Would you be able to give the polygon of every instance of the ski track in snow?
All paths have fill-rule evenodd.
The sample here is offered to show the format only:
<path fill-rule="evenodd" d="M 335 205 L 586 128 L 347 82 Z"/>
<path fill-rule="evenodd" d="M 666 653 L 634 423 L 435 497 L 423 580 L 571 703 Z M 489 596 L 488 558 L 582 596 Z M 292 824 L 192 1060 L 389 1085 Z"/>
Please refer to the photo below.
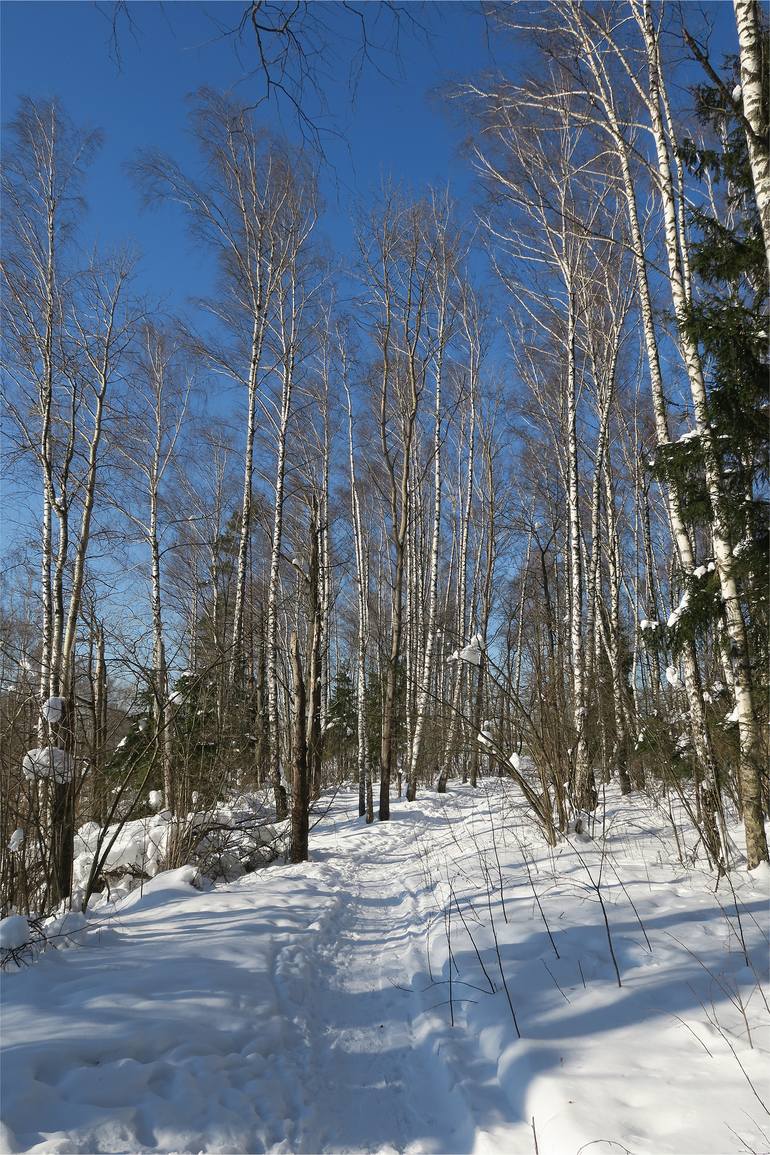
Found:
<path fill-rule="evenodd" d="M 588 1142 L 592 1154 L 628 1149 L 634 1153 L 745 1151 L 743 1140 L 731 1139 L 726 1122 L 759 1151 L 762 1123 L 770 1123 L 715 1026 L 685 987 L 701 978 L 695 961 L 685 973 L 664 928 L 693 927 L 695 950 L 729 930 L 713 926 L 713 894 L 696 895 L 684 871 L 629 881 L 654 938 L 652 955 L 640 945 L 641 932 L 611 877 L 606 888 L 625 987 L 615 991 L 594 907 L 581 920 L 580 866 L 573 855 L 565 859 L 559 881 L 540 885 L 562 956 L 552 954 L 514 843 L 501 842 L 508 922 L 497 904 L 497 929 L 524 1039 L 516 1040 L 477 890 L 465 888 L 464 911 L 481 944 L 496 995 L 478 993 L 485 979 L 457 917 L 452 929 L 455 1029 L 449 1026 L 446 910 L 448 879 L 460 895 L 481 860 L 476 842 L 488 833 L 488 812 L 466 793 L 427 799 L 413 808 L 396 802 L 391 823 L 364 826 L 347 791 L 311 836 L 311 863 L 269 868 L 203 894 L 190 887 L 185 870 L 166 873 L 126 899 L 85 949 L 47 953 L 35 967 L 4 978 L 1 1150 L 39 1152 L 379 1152 L 532 1155 L 535 1117 L 540 1155 L 566 1155 Z M 732 1021 L 729 1037 L 757 1088 L 767 1084 L 767 1053 L 749 1049 Z M 748 886 L 749 931 L 759 924 L 757 890 Z M 741 977 L 733 944 L 720 942 L 736 984 Z M 560 926 L 571 900 L 576 915 Z M 485 858 L 494 883 L 495 856 Z"/>

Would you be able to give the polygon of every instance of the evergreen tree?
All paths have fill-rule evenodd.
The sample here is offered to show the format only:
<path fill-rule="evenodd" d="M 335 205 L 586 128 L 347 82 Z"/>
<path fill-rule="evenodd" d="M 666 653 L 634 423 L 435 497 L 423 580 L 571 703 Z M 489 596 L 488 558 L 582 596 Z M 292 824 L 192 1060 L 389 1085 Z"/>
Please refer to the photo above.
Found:
<path fill-rule="evenodd" d="M 729 495 L 730 535 L 751 634 L 753 664 L 758 682 L 767 666 L 768 602 L 768 457 L 770 428 L 768 424 L 768 271 L 744 128 L 740 113 L 739 63 L 728 57 L 724 82 L 697 86 L 693 91 L 698 119 L 715 142 L 710 148 L 689 139 L 682 145 L 682 158 L 691 173 L 713 192 L 689 212 L 694 290 L 689 324 L 701 350 L 708 383 L 710 419 L 719 447 L 725 487 Z M 696 532 L 710 524 L 711 514 L 698 435 L 686 434 L 675 443 L 659 448 L 654 467 L 656 477 L 676 482 L 684 516 Z M 712 567 L 704 566 L 684 581 L 680 609 L 662 642 L 668 641 L 676 653 L 686 637 L 697 637 L 716 625 L 722 612 L 718 583 Z"/>
<path fill-rule="evenodd" d="M 698 117 L 720 142 L 718 148 L 703 148 L 688 140 L 683 151 L 689 170 L 722 193 L 722 215 L 718 218 L 711 205 L 693 208 L 690 215 L 697 238 L 692 247 L 697 290 L 690 318 L 692 330 L 700 345 L 709 377 L 709 400 L 712 425 L 720 441 L 723 471 L 730 496 L 731 535 L 736 565 L 752 628 L 753 662 L 757 675 L 767 669 L 768 582 L 768 457 L 770 434 L 768 419 L 768 270 L 744 127 L 740 115 L 739 61 L 729 58 L 725 84 L 699 85 L 694 92 Z M 697 444 L 686 450 L 697 458 Z M 770 77 L 764 73 L 764 86 L 770 89 Z M 700 600 L 713 605 L 714 598 Z"/>

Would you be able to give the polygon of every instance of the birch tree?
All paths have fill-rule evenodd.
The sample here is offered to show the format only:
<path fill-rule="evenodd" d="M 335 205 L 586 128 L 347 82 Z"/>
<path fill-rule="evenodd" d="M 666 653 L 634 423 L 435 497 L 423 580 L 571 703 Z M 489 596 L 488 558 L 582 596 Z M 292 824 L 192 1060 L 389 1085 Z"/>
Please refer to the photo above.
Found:
<path fill-rule="evenodd" d="M 163 489 L 168 484 L 187 407 L 189 383 L 179 379 L 179 351 L 170 335 L 148 324 L 144 329 L 137 365 L 132 377 L 133 386 L 118 441 L 120 451 L 138 475 L 140 495 L 130 494 L 124 512 L 148 547 L 150 558 L 150 609 L 152 636 L 152 691 L 154 706 L 156 756 L 160 764 L 165 808 L 173 812 L 177 801 L 173 778 L 172 704 L 169 691 L 162 582 L 162 560 L 168 544 L 162 519 Z"/>
<path fill-rule="evenodd" d="M 235 590 L 230 643 L 229 682 L 234 686 L 241 676 L 249 540 L 251 531 L 255 440 L 261 388 L 271 365 L 265 344 L 274 315 L 275 299 L 291 246 L 283 215 L 292 197 L 293 181 L 291 161 L 283 148 L 255 127 L 251 113 L 210 92 L 204 94 L 193 115 L 194 131 L 206 166 L 202 180 L 193 180 L 170 158 L 157 153 L 146 153 L 136 167 L 148 199 L 162 198 L 179 204 L 186 211 L 193 233 L 208 243 L 219 259 L 222 292 L 208 303 L 216 327 L 206 340 L 196 342 L 212 369 L 238 384 L 246 394 L 245 438 L 243 453 L 243 479 L 238 532 Z"/>
<path fill-rule="evenodd" d="M 430 234 L 426 241 L 434 250 L 432 283 L 427 287 L 433 298 L 429 324 L 430 366 L 434 392 L 432 455 L 433 463 L 433 506 L 424 643 L 421 663 L 418 657 L 418 681 L 414 728 L 411 739 L 406 797 L 408 801 L 415 801 L 422 743 L 434 664 L 438 600 L 438 579 L 442 509 L 443 398 L 442 394 L 445 360 L 453 322 L 450 286 L 453 279 L 453 263 L 456 258 L 448 231 L 448 206 L 440 208 L 434 200 L 427 224 Z"/>
<path fill-rule="evenodd" d="M 370 231 L 359 242 L 379 359 L 378 425 L 384 482 L 390 569 L 390 626 L 385 661 L 385 679 L 380 754 L 379 820 L 390 818 L 390 786 L 395 767 L 396 694 L 400 663 L 403 659 L 404 593 L 414 454 L 418 412 L 425 387 L 430 356 L 426 348 L 429 287 L 433 275 L 434 251 L 423 243 L 424 214 L 419 206 L 401 206 L 390 196 L 379 219 L 372 219 Z"/>
<path fill-rule="evenodd" d="M 55 104 L 24 103 L 14 126 L 15 147 L 4 170 L 9 243 L 3 261 L 5 320 L 11 348 L 10 370 L 15 390 L 8 402 L 22 446 L 39 469 L 42 498 L 40 585 L 42 617 L 39 693 L 42 712 L 38 738 L 41 754 L 31 760 L 31 772 L 45 776 L 49 799 L 50 899 L 56 903 L 70 894 L 74 836 L 76 719 L 75 710 L 75 653 L 99 479 L 103 464 L 103 442 L 109 393 L 118 377 L 137 322 L 126 302 L 131 261 L 119 256 L 78 269 L 66 241 L 75 222 L 80 178 L 97 142 L 93 136 L 78 134 Z M 45 709 L 48 699 L 57 703 Z"/>
<path fill-rule="evenodd" d="M 745 131 L 757 203 L 765 245 L 768 267 L 770 271 L 770 145 L 768 141 L 770 118 L 767 102 L 766 78 L 769 64 L 767 57 L 768 33 L 766 12 L 763 20 L 761 7 L 757 0 L 733 0 L 740 52 L 740 91 L 737 96 L 742 106 Z"/>

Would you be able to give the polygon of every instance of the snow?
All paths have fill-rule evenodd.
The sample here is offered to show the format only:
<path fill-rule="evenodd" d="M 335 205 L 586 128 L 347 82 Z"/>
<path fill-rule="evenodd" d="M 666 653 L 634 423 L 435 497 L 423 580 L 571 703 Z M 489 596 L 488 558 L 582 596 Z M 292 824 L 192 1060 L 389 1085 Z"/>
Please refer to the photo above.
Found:
<path fill-rule="evenodd" d="M 14 853 L 18 853 L 22 848 L 25 838 L 25 833 L 22 828 L 18 828 L 13 831 L 8 843 L 8 849 Z"/>
<path fill-rule="evenodd" d="M 108 828 L 100 850 L 102 856 L 115 835 L 115 840 L 104 860 L 103 871 L 107 873 L 135 872 L 150 877 L 156 874 L 165 855 L 169 836 L 169 812 L 162 812 L 149 818 L 127 822 L 120 831 L 116 825 Z M 75 857 L 73 869 L 73 878 L 77 888 L 85 885 L 90 873 L 97 846 L 99 827 L 94 823 L 89 823 L 79 829 L 75 838 Z"/>
<path fill-rule="evenodd" d="M 742 87 L 739 83 L 734 86 L 731 96 L 733 102 L 737 104 L 741 102 L 742 96 Z"/>
<path fill-rule="evenodd" d="M 210 810 L 192 812 L 179 822 L 185 838 L 189 838 L 192 848 L 193 868 L 204 862 L 217 877 L 236 879 L 254 866 L 268 863 L 275 855 L 274 847 L 280 840 L 281 826 L 267 820 L 262 799 L 257 795 L 235 792 L 228 800 L 220 802 Z M 102 875 L 110 876 L 110 892 L 113 898 L 124 897 L 141 882 L 146 891 L 146 879 L 156 877 L 163 865 L 174 820 L 170 811 L 159 809 L 150 816 L 107 827 L 99 849 Z M 96 853 L 101 828 L 96 822 L 89 822 L 80 827 L 76 834 L 73 879 L 78 900 L 82 899 Z M 150 807 L 162 806 L 163 799 L 160 791 L 150 791 L 148 799 Z M 192 792 L 193 805 L 198 801 L 198 792 Z"/>
<path fill-rule="evenodd" d="M 27 918 L 20 915 L 10 915 L 0 920 L 0 950 L 17 950 L 26 945 L 30 940 L 30 930 Z"/>
<path fill-rule="evenodd" d="M 485 722 L 483 725 L 483 729 L 477 734 L 477 742 L 486 746 L 494 746 L 494 737 L 491 731 L 491 723 Z"/>
<path fill-rule="evenodd" d="M 52 724 L 59 722 L 64 712 L 66 705 L 66 700 L 62 697 L 55 696 L 49 698 L 43 704 L 41 710 L 42 715 L 45 720 Z"/>
<path fill-rule="evenodd" d="M 31 1152 L 370 1152 L 411 1155 L 532 1155 L 535 1134 L 539 1155 L 628 1150 L 637 1155 L 688 1155 L 767 1150 L 767 1119 L 748 1081 L 766 1101 L 770 1023 L 766 1008 L 769 871 L 732 872 L 734 895 L 695 860 L 697 835 L 683 827 L 685 866 L 681 866 L 670 826 L 649 800 L 607 790 L 607 821 L 550 849 L 534 830 L 510 781 L 489 779 L 476 791 L 453 782 L 447 795 L 431 793 L 412 805 L 393 799 L 391 822 L 367 826 L 358 818 L 356 789 L 323 798 L 307 864 L 271 867 L 204 890 L 193 866 L 161 874 L 118 903 L 91 913 L 82 946 L 45 952 L 33 967 L 7 969 L 3 983 L 3 1150 Z M 617 984 L 594 880 L 602 870 L 602 892 L 622 985 Z"/>
<path fill-rule="evenodd" d="M 447 660 L 449 662 L 462 661 L 475 666 L 481 666 L 483 657 L 484 645 L 481 635 L 478 634 L 473 637 L 469 643 L 458 650 L 453 651 Z"/>
<path fill-rule="evenodd" d="M 678 623 L 680 619 L 687 609 L 690 601 L 690 596 L 689 591 L 685 591 L 682 596 L 678 605 L 669 616 L 667 622 L 668 629 L 674 628 Z"/>
<path fill-rule="evenodd" d="M 65 783 L 71 780 L 73 773 L 73 759 L 66 751 L 57 747 L 48 746 L 40 748 L 33 748 L 25 754 L 22 763 L 22 770 L 25 778 L 29 780 L 36 779 L 51 778 L 60 783 Z"/>
<path fill-rule="evenodd" d="M 76 910 L 70 910 L 46 920 L 43 925 L 44 938 L 49 942 L 55 942 L 57 947 L 74 945 L 82 941 L 83 935 L 88 930 L 88 920 L 84 914 Z"/>
<path fill-rule="evenodd" d="M 157 790 L 151 790 L 149 793 L 148 800 L 150 807 L 157 811 L 163 806 L 163 795 L 161 791 Z"/>
<path fill-rule="evenodd" d="M 671 686 L 677 686 L 680 682 L 679 672 L 676 666 L 670 665 L 665 669 L 665 675 L 668 682 Z"/>

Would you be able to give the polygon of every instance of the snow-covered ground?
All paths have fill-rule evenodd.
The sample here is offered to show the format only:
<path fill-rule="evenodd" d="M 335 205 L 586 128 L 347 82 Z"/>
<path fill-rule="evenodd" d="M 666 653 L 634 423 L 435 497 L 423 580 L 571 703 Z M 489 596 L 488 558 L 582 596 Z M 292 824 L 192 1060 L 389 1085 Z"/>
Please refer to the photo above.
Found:
<path fill-rule="evenodd" d="M 271 866 L 201 892 L 190 867 L 159 875 L 110 908 L 97 910 L 73 950 L 48 950 L 33 966 L 7 969 L 3 977 L 2 1151 L 63 1152 L 461 1152 L 554 1155 L 582 1152 L 717 1153 L 770 1150 L 767 871 L 733 873 L 731 885 L 678 863 L 672 838 L 649 803 L 608 793 L 606 825 L 550 850 L 527 822 L 510 784 L 490 781 L 475 793 L 455 785 L 447 796 L 425 795 L 414 805 L 394 802 L 392 822 L 365 827 L 353 791 L 341 791 L 311 835 L 311 863 Z M 621 985 L 613 964 L 600 896 L 603 901 Z"/>

